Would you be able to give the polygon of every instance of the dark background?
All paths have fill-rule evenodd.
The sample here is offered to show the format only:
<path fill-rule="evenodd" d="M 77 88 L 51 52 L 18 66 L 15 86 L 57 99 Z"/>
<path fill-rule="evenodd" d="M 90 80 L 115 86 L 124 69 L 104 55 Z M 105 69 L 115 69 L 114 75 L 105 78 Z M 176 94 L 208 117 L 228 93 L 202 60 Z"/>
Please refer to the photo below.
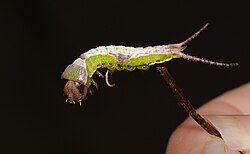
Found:
<path fill-rule="evenodd" d="M 184 40 L 208 22 L 210 26 L 197 38 L 191 42 L 185 52 L 189 54 L 221 62 L 239 62 L 241 66 L 228 68 L 215 66 L 180 59 L 169 61 L 166 65 L 180 86 L 196 107 L 226 91 L 249 81 L 249 58 L 250 26 L 249 21 L 250 11 L 247 3 L 243 1 L 198 1 L 193 0 L 159 1 L 125 1 L 56 0 L 30 1 L 1 1 L 1 19 L 0 23 L 1 51 L 1 97 L 0 118 L 1 146 L 0 153 L 65 154 L 77 153 L 92 154 L 163 154 L 172 131 L 184 120 L 187 114 L 173 95 L 158 72 L 153 67 L 148 71 L 116 71 L 109 79 L 117 85 L 113 88 L 109 88 L 102 79 L 97 79 L 99 90 L 93 89 L 94 94 L 86 99 L 82 107 L 67 104 L 62 92 L 64 81 L 59 77 L 67 65 L 71 63 L 82 53 L 92 48 L 103 45 L 115 45 L 138 46 L 160 45 L 179 42 Z"/>

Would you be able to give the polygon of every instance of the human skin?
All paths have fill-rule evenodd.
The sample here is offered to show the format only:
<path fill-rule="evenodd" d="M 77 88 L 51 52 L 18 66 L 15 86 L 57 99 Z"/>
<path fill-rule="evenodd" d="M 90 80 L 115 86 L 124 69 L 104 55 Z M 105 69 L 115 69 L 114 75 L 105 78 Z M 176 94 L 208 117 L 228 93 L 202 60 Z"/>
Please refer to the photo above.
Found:
<path fill-rule="evenodd" d="M 223 140 L 217 137 L 210 135 L 206 132 L 192 119 L 189 116 L 172 134 L 167 147 L 166 154 L 185 154 L 183 153 L 193 154 L 240 154 L 240 152 L 231 150 L 228 146 L 226 146 Z M 233 114 L 238 114 L 242 115 L 246 114 L 250 114 L 250 82 L 248 83 L 225 93 L 208 102 L 197 110 L 201 115 L 210 114 L 224 115 Z M 250 121 L 246 121 L 245 124 L 250 125 Z M 250 154 L 250 152 L 242 152 L 245 154 Z"/>

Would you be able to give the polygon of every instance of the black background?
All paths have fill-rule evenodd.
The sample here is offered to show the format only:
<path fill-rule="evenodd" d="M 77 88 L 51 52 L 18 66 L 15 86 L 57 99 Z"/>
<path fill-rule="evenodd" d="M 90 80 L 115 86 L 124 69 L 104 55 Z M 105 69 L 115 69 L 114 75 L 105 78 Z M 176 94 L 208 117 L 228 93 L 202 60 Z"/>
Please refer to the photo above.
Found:
<path fill-rule="evenodd" d="M 241 66 L 228 68 L 209 65 L 180 59 L 169 61 L 166 65 L 180 86 L 196 107 L 226 91 L 249 81 L 249 55 L 250 29 L 249 20 L 250 12 L 247 3 L 243 1 L 197 1 L 193 0 L 159 1 L 113 1 L 109 0 L 101 1 L 81 1 L 51 0 L 35 1 L 1 1 L 1 28 L 1 97 L 0 118 L 1 146 L 0 153 L 72 154 L 82 153 L 87 154 L 163 154 L 172 131 L 184 120 L 187 114 L 178 103 L 160 75 L 153 66 L 149 71 L 116 71 L 109 79 L 117 85 L 113 88 L 107 87 L 103 79 L 97 79 L 99 90 L 93 90 L 94 94 L 86 99 L 82 107 L 66 104 L 62 89 L 64 82 L 59 77 L 67 65 L 71 63 L 82 53 L 92 48 L 103 45 L 146 46 L 181 42 L 188 37 L 209 21 L 210 25 L 201 35 L 191 42 L 185 52 L 189 54 L 221 62 L 239 62 Z"/>

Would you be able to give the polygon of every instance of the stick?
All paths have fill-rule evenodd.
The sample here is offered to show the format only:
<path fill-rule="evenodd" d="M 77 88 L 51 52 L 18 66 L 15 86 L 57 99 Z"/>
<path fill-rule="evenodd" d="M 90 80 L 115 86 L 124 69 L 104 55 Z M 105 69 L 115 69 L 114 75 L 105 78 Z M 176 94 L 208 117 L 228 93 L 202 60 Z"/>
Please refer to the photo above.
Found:
<path fill-rule="evenodd" d="M 172 76 L 171 75 L 166 67 L 156 67 L 157 69 L 161 74 L 166 82 L 170 87 L 172 91 L 179 100 L 179 102 L 189 114 L 205 131 L 212 135 L 222 138 L 218 130 L 209 122 L 205 119 L 198 113 L 197 113 L 195 109 L 192 105 L 191 103 L 176 83 Z"/>

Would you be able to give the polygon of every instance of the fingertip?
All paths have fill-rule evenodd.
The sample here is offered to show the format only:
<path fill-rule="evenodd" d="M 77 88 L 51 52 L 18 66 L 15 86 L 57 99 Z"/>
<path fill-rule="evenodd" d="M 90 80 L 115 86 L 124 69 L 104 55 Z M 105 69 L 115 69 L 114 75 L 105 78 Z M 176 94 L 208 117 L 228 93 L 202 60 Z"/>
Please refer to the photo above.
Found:
<path fill-rule="evenodd" d="M 224 153 L 227 154 L 242 154 L 240 152 L 236 151 L 234 151 L 231 149 L 226 145 L 225 145 L 224 149 Z"/>
<path fill-rule="evenodd" d="M 204 146 L 206 142 L 207 142 L 214 139 L 218 139 L 218 138 L 208 134 L 191 119 L 189 118 L 183 122 L 173 133 L 170 138 L 167 149 L 166 153 L 169 154 L 177 154 L 190 153 L 195 149 L 200 145 Z"/>

